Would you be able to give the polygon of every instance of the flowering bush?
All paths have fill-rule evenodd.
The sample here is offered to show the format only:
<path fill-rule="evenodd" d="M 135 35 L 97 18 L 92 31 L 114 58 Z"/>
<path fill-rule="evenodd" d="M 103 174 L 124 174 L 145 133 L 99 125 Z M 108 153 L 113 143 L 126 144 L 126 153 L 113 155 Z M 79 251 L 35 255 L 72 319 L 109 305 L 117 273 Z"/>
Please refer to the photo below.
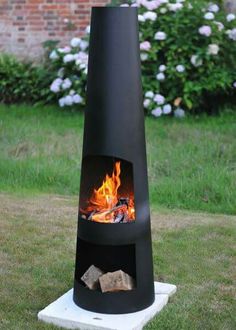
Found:
<path fill-rule="evenodd" d="M 60 107 L 76 105 L 80 104 L 84 106 L 86 83 L 88 57 L 87 50 L 88 46 L 88 42 L 85 37 L 83 39 L 75 37 L 71 40 L 70 45 L 62 48 L 56 48 L 48 55 L 52 62 L 53 70 L 57 72 L 57 76 L 52 82 L 50 86 L 50 90 L 54 93 L 58 95 L 58 100 Z M 89 29 L 87 29 L 87 36 L 89 33 Z"/>
<path fill-rule="evenodd" d="M 236 18 L 234 14 L 226 14 L 222 8 L 217 4 L 199 0 L 134 0 L 121 6 L 134 6 L 139 7 L 140 43 L 144 93 L 144 107 L 148 113 L 157 117 L 173 113 L 178 117 L 183 117 L 186 110 L 195 112 L 208 109 L 208 100 L 218 101 L 219 96 L 227 96 L 235 94 L 236 82 Z M 87 67 L 88 27 L 86 37 L 82 39 L 76 38 L 72 39 L 70 47 L 54 49 L 50 56 L 51 60 L 58 69 L 58 73 L 51 85 L 51 91 L 57 94 L 60 106 L 84 103 Z"/>

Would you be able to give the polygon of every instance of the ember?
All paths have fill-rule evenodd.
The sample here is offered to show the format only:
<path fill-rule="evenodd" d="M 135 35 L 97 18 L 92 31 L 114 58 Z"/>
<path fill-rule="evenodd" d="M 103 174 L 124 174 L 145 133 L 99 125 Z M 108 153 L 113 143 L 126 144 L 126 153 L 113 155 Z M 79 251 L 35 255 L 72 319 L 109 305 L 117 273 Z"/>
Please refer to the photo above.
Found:
<path fill-rule="evenodd" d="M 118 191 L 121 185 L 121 178 L 120 180 L 121 168 L 119 161 L 115 163 L 113 172 L 110 177 L 107 173 L 102 185 L 96 190 L 95 188 L 92 195 L 88 202 L 88 207 L 84 210 L 80 210 L 82 216 L 89 220 L 97 222 L 108 223 L 117 223 L 134 221 L 135 218 L 134 201 L 133 193 L 129 193 L 124 197 L 119 195 Z"/>

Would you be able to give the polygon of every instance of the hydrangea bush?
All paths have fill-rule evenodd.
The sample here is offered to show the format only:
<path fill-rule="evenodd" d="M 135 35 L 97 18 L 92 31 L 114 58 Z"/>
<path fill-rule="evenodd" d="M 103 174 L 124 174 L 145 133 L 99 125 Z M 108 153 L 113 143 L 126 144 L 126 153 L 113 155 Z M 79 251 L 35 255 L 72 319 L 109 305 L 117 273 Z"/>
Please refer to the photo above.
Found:
<path fill-rule="evenodd" d="M 75 37 L 71 40 L 70 45 L 62 48 L 57 48 L 53 50 L 49 55 L 49 57 L 52 62 L 53 70 L 57 72 L 57 76 L 52 82 L 50 86 L 50 90 L 58 96 L 58 102 L 61 107 L 77 105 L 84 105 L 85 98 L 86 82 L 87 71 L 88 61 L 88 38 L 84 37 L 83 39 Z M 87 37 L 89 33 L 89 27 L 86 31 Z"/>
<path fill-rule="evenodd" d="M 218 96 L 230 96 L 235 95 L 236 87 L 236 20 L 234 13 L 228 14 L 215 3 L 207 3 L 201 0 L 150 0 L 134 0 L 120 6 L 137 6 L 139 10 L 140 46 L 143 78 L 144 96 L 144 107 L 147 113 L 157 117 L 172 114 L 178 117 L 183 117 L 186 111 L 206 111 L 208 102 L 212 98 L 217 104 Z M 57 76 L 51 85 L 51 91 L 57 94 L 60 107 L 76 104 L 84 104 L 84 100 L 86 85 L 87 63 L 88 58 L 87 54 L 89 26 L 86 30 L 86 35 L 83 39 L 77 38 L 72 39 L 70 46 L 53 50 L 50 55 L 53 64 L 58 70 Z"/>

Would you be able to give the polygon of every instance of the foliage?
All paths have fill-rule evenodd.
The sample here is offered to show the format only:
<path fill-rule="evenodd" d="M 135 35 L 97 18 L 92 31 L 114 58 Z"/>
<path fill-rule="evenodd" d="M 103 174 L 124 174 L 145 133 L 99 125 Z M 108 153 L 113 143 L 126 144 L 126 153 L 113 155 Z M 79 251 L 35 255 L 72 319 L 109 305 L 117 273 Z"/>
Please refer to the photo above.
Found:
<path fill-rule="evenodd" d="M 76 37 L 71 40 L 71 45 L 69 46 L 56 48 L 48 55 L 51 60 L 51 64 L 53 72 L 57 72 L 56 77 L 51 84 L 50 88 L 51 92 L 55 93 L 58 97 L 58 102 L 61 107 L 67 106 L 80 105 L 84 105 L 85 98 L 86 82 L 87 73 L 88 55 L 87 53 L 88 43 L 87 37 L 82 39 Z M 89 33 L 89 28 L 87 31 L 87 36 Z"/>
<path fill-rule="evenodd" d="M 53 94 L 49 92 L 48 87 L 48 82 L 51 78 L 52 73 L 50 74 L 46 68 L 38 66 L 34 66 L 31 62 L 23 62 L 15 58 L 14 56 L 6 54 L 0 54 L 0 99 L 2 103 L 13 103 L 22 102 L 35 103 L 40 102 L 47 103 L 55 98 Z"/>
<path fill-rule="evenodd" d="M 231 20 L 217 4 L 209 4 L 202 1 L 187 0 L 174 3 L 167 1 L 151 1 L 156 4 L 156 9 L 151 10 L 151 4 L 143 0 L 139 10 L 141 52 L 142 64 L 144 76 L 144 90 L 153 92 L 164 96 L 164 101 L 159 97 L 146 97 L 146 111 L 152 111 L 153 115 L 158 116 L 169 112 L 171 108 L 178 109 L 176 113 L 181 113 L 178 108 L 198 111 L 202 109 L 207 110 L 209 98 L 215 98 L 215 104 L 210 104 L 211 107 L 215 107 L 221 95 L 229 96 L 233 91 L 234 87 L 236 65 L 235 61 L 236 51 L 235 18 Z M 171 105 L 169 107 L 163 106 L 166 102 Z M 153 19 L 151 13 L 158 16 Z"/>
<path fill-rule="evenodd" d="M 140 37 L 140 42 L 143 77 L 143 83 L 145 96 L 144 105 L 147 113 L 151 113 L 155 116 L 172 113 L 179 117 L 184 116 L 185 110 L 198 112 L 202 109 L 209 111 L 217 106 L 217 102 L 224 101 L 235 95 L 236 81 L 235 73 L 236 69 L 236 20 L 233 14 L 227 15 L 219 5 L 200 0 L 178 0 L 174 1 L 162 0 L 133 0 L 130 5 L 139 7 Z M 58 97 L 60 106 L 70 106 L 76 103 L 83 103 L 86 83 L 87 61 L 86 53 L 88 36 L 86 35 L 85 40 L 77 38 L 72 39 L 70 47 L 56 48 L 51 52 L 50 57 L 58 72 L 58 76 L 51 85 L 51 89 Z M 129 4 L 122 4 L 122 6 L 129 6 Z"/>

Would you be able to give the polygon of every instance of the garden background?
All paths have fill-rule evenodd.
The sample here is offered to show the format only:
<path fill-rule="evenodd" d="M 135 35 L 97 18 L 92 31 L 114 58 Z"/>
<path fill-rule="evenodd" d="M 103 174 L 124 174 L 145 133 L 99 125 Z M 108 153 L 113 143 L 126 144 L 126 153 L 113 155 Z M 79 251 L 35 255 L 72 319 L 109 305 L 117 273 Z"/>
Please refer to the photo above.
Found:
<path fill-rule="evenodd" d="M 152 226 L 155 276 L 157 280 L 177 284 L 178 291 L 169 304 L 146 328 L 151 329 L 236 329 L 235 307 L 236 169 L 236 117 L 235 113 L 236 71 L 236 20 L 233 8 L 225 10 L 222 2 L 213 2 L 188 0 L 182 1 L 161 1 L 126 1 L 122 6 L 139 6 L 140 43 L 144 93 L 144 103 Z M 72 287 L 76 236 L 76 224 L 79 188 L 87 68 L 89 31 L 88 22 L 90 2 L 74 2 L 74 15 L 78 18 L 60 16 L 59 7 L 53 8 L 55 1 L 42 1 L 42 8 L 36 1 L 5 1 L 1 6 L 0 23 L 6 27 L 2 31 L 0 65 L 0 276 L 0 329 L 57 329 L 37 321 L 37 312 Z M 15 43 L 18 33 L 25 34 L 25 41 L 16 43 L 27 44 L 32 37 L 28 30 L 34 25 L 36 30 L 40 25 L 47 26 L 47 35 L 36 40 L 37 57 L 32 60 L 33 48 L 25 46 L 19 49 Z M 22 10 L 24 5 L 30 5 L 41 23 L 31 24 L 27 12 L 17 16 L 14 24 L 13 16 L 5 23 L 2 13 L 6 10 Z M 2 44 L 5 37 L 11 41 L 7 48 Z M 106 1 L 96 1 L 102 6 Z M 12 35 L 3 37 L 6 32 Z M 111 5 L 119 5 L 117 1 Z"/>

